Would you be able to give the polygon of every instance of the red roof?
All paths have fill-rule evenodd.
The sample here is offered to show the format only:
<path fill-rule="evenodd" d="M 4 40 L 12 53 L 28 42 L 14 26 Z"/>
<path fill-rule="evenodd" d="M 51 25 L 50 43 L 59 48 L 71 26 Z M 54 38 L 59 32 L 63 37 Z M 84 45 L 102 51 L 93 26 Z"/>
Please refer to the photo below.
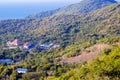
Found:
<path fill-rule="evenodd" d="M 12 43 L 12 44 L 17 45 L 21 44 L 21 42 L 17 39 L 15 39 Z"/>
<path fill-rule="evenodd" d="M 26 42 L 25 41 L 24 46 L 27 45 L 25 46 L 30 45 L 30 42 Z"/>

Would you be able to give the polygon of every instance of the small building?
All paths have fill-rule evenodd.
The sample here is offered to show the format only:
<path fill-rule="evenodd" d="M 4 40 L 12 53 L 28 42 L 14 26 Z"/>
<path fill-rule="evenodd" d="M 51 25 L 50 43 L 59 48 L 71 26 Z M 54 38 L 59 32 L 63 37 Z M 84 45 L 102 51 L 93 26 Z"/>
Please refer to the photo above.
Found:
<path fill-rule="evenodd" d="M 9 64 L 7 65 L 13 64 L 13 60 L 9 59 L 0 59 L 0 64 L 4 63 Z"/>
<path fill-rule="evenodd" d="M 52 43 L 48 45 L 50 46 L 48 47 L 51 47 L 55 44 Z"/>
<path fill-rule="evenodd" d="M 24 48 L 28 49 L 33 45 L 29 42 L 25 42 L 23 45 Z"/>
<path fill-rule="evenodd" d="M 20 40 L 16 39 L 11 43 L 16 46 L 22 45 L 22 42 Z"/>
<path fill-rule="evenodd" d="M 49 45 L 45 44 L 41 44 L 39 48 L 41 50 L 48 50 L 49 49 Z"/>
<path fill-rule="evenodd" d="M 22 45 L 22 42 L 20 40 L 16 39 L 15 40 L 11 42 L 12 41 L 8 41 L 7 43 L 7 46 L 18 46 Z"/>
<path fill-rule="evenodd" d="M 53 48 L 57 48 L 60 47 L 60 43 L 57 43 L 57 42 L 53 44 Z"/>
<path fill-rule="evenodd" d="M 8 41 L 7 44 L 7 46 L 12 46 L 12 42 L 10 41 Z"/>
<path fill-rule="evenodd" d="M 28 72 L 28 69 L 24 68 L 17 68 L 17 73 L 23 73 L 21 74 L 26 73 Z"/>

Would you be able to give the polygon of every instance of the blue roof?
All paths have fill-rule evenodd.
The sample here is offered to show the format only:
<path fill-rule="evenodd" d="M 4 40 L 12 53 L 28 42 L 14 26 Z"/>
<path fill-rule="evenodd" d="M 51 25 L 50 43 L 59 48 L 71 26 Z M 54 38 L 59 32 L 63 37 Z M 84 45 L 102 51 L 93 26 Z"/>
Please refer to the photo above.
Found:
<path fill-rule="evenodd" d="M 25 68 L 17 68 L 17 71 L 21 71 L 26 72 L 29 70 Z"/>
<path fill-rule="evenodd" d="M 0 63 L 4 63 L 11 64 L 13 61 L 10 59 L 0 59 Z"/>

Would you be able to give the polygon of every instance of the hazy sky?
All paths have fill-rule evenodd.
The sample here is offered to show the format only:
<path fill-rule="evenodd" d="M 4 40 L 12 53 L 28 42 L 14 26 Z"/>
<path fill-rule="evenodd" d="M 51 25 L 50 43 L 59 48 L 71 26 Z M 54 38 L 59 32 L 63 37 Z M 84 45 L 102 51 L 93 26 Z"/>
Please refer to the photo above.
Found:
<path fill-rule="evenodd" d="M 6 3 L 4 4 L 10 3 L 8 4 L 13 3 L 20 3 L 18 4 L 23 3 L 39 3 L 43 2 L 41 3 L 45 2 L 49 3 L 47 2 L 77 2 L 82 0 L 0 0 L 0 3 L 3 3 L 1 4 Z M 120 1 L 120 0 L 116 0 L 116 1 Z"/>
<path fill-rule="evenodd" d="M 19 18 L 23 18 L 28 15 L 36 13 L 43 11 L 51 10 L 66 6 L 72 4 L 80 2 L 80 0 L 0 0 L 0 19 L 4 19 Z"/>
<path fill-rule="evenodd" d="M 82 0 L 0 0 L 0 19 L 4 19 L 19 18 L 23 18 L 28 15 L 36 13 L 43 11 L 51 10 L 66 6 L 72 4 L 80 2 Z"/>
<path fill-rule="evenodd" d="M 0 0 L 0 3 L 32 3 L 45 2 L 77 2 L 81 0 Z"/>

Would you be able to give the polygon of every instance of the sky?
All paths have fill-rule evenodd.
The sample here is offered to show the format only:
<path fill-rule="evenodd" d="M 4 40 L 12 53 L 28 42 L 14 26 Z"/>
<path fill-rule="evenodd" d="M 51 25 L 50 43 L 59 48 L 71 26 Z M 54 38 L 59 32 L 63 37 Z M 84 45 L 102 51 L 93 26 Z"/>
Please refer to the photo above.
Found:
<path fill-rule="evenodd" d="M 19 18 L 23 18 L 31 14 L 33 14 L 38 13 L 44 11 L 51 10 L 66 6 L 72 4 L 80 2 L 80 0 L 0 0 L 0 20 L 11 19 L 16 18 L 14 19 Z"/>
<path fill-rule="evenodd" d="M 0 0 L 0 20 L 10 19 L 23 18 L 29 15 L 41 12 L 43 11 L 52 10 L 66 6 L 68 6 L 68 5 L 80 2 L 82 0 Z"/>
<path fill-rule="evenodd" d="M 45 2 L 72 2 L 81 1 L 79 0 L 0 0 L 0 3 L 32 3 Z"/>

